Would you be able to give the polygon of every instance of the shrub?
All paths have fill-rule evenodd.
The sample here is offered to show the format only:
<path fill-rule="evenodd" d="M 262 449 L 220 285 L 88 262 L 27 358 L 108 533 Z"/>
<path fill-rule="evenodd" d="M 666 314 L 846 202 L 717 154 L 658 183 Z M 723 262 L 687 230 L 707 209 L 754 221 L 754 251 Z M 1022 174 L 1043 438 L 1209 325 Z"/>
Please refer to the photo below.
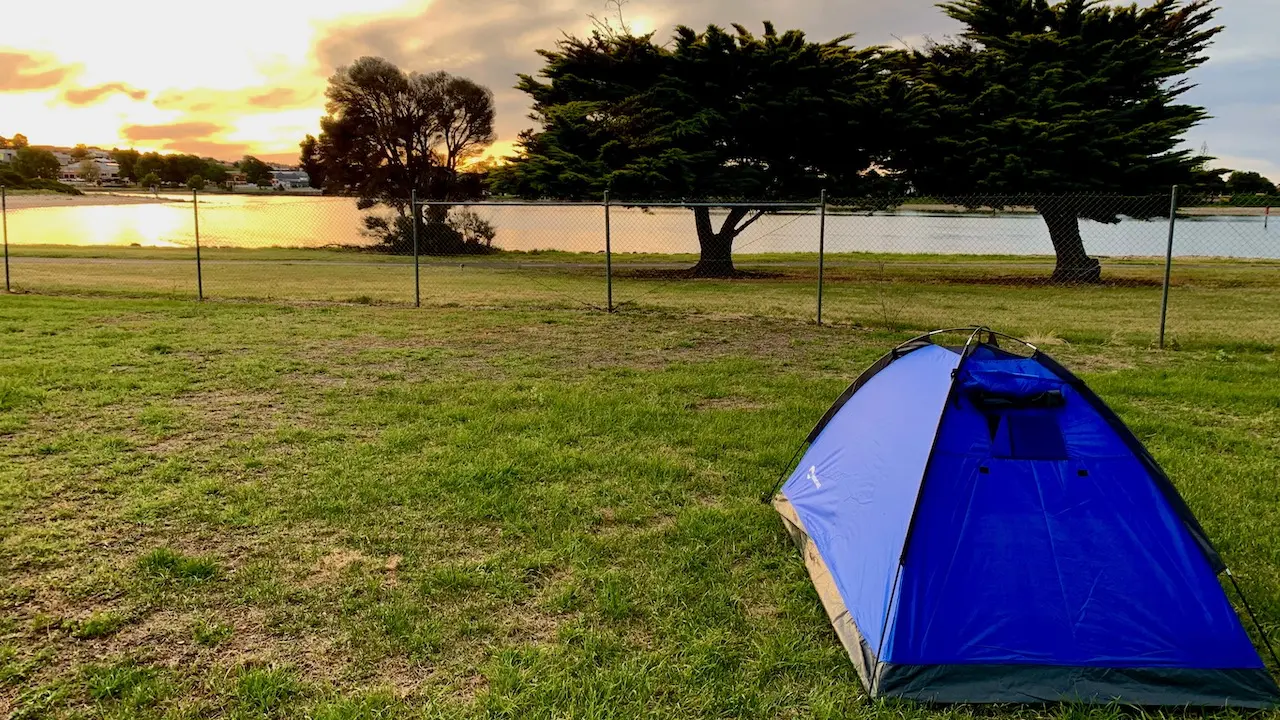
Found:
<path fill-rule="evenodd" d="M 421 255 L 458 255 L 481 254 L 493 252 L 492 242 L 496 235 L 496 228 L 469 208 L 451 210 L 441 221 L 439 213 L 433 213 L 431 217 L 418 225 L 418 247 Z M 364 220 L 363 234 L 378 241 L 380 250 L 397 254 L 408 254 L 413 252 L 413 218 L 403 215 L 367 215 Z"/>

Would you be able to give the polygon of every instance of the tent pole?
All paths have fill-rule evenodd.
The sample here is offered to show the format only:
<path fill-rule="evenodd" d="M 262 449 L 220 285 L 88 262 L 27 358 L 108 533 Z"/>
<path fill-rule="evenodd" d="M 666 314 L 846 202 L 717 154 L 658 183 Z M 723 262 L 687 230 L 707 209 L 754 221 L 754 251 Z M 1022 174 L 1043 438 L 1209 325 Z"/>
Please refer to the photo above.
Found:
<path fill-rule="evenodd" d="M 897 589 L 903 566 L 900 561 L 891 588 L 888 605 L 886 608 L 879 641 L 877 646 L 875 662 L 872 671 L 872 676 L 869 691 L 870 698 L 874 699 L 878 688 L 879 680 L 878 670 L 882 661 L 883 645 L 885 640 L 890 614 L 893 607 Z"/>
<path fill-rule="evenodd" d="M 806 444 L 805 442 L 801 442 L 788 462 L 783 468 L 779 477 L 775 483 L 772 490 L 761 497 L 762 504 L 768 504 L 772 498 L 780 489 L 787 475 L 789 469 L 795 464 Z"/>
<path fill-rule="evenodd" d="M 956 389 L 955 382 L 971 353 L 976 348 L 973 344 L 975 339 L 984 331 L 990 332 L 989 328 L 975 326 L 961 353 L 961 358 L 952 372 L 951 382 L 944 405 L 933 434 L 933 440 L 929 452 L 908 523 L 907 530 L 899 560 L 899 566 L 905 565 L 908 551 L 913 538 L 916 518 L 923 497 L 924 487 L 932 465 L 939 438 L 943 420 L 946 415 L 946 409 L 952 402 L 955 396 Z"/>
<path fill-rule="evenodd" d="M 1224 572 L 1240 598 L 1247 614 L 1255 626 L 1274 663 L 1275 671 L 1280 673 L 1280 660 L 1265 631 L 1254 612 L 1247 599 L 1231 571 L 1228 567 Z"/>

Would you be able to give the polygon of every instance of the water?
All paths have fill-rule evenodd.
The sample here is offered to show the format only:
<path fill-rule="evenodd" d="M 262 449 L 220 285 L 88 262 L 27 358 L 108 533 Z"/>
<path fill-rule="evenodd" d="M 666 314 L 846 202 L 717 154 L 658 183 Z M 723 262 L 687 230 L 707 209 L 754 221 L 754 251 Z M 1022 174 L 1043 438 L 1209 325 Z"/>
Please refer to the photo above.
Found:
<path fill-rule="evenodd" d="M 1036 255 L 1052 253 L 1047 230 L 1039 216 L 902 212 L 872 215 L 827 215 L 827 252 L 865 252 Z M 200 236 L 203 245 L 254 248 L 371 244 L 361 232 L 363 214 L 350 198 L 210 195 L 200 198 Z M 195 242 L 190 196 L 162 196 L 166 202 L 134 205 L 33 208 L 9 211 L 9 239 L 12 244 L 119 245 L 190 247 Z M 497 228 L 496 245 L 509 250 L 551 250 L 604 252 L 604 219 L 601 207 L 481 207 L 474 210 Z M 1210 216 L 1178 220 L 1175 255 L 1280 259 L 1280 226 L 1265 230 L 1262 216 Z M 612 248 L 619 253 L 697 253 L 692 212 L 680 208 L 661 208 L 648 211 L 616 207 L 612 209 Z M 1104 256 L 1162 256 L 1167 242 L 1168 222 L 1127 220 L 1114 226 L 1081 220 L 1082 234 L 1089 253 Z M 737 239 L 735 250 L 740 253 L 817 252 L 819 220 L 815 213 L 767 215 Z"/>

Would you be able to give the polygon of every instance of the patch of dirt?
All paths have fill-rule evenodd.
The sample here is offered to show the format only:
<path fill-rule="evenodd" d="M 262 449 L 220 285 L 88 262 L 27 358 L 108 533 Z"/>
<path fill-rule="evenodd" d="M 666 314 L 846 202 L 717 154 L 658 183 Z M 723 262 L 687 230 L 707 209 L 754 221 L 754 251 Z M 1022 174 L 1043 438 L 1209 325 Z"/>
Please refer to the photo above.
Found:
<path fill-rule="evenodd" d="M 414 662 L 406 658 L 395 657 L 383 661 L 374 666 L 371 684 L 389 689 L 397 699 L 404 700 L 416 695 L 426 687 L 441 680 L 439 669 L 431 665 Z"/>
<path fill-rule="evenodd" d="M 279 396 L 267 393 L 242 393 L 219 390 L 212 390 L 177 396 L 172 404 L 191 420 L 192 429 L 177 430 L 163 438 L 143 445 L 141 449 L 159 455 L 177 454 L 199 448 L 210 449 L 221 447 L 228 441 L 254 437 L 285 423 L 308 424 L 308 419 L 288 412 Z"/>
<path fill-rule="evenodd" d="M 399 555 L 392 555 L 387 560 L 383 567 L 386 577 L 386 583 L 390 586 L 394 586 L 398 584 L 398 580 L 397 571 L 403 558 Z"/>
<path fill-rule="evenodd" d="M 359 551 L 346 548 L 336 548 L 320 558 L 312 567 L 310 573 L 304 578 L 304 584 L 310 586 L 330 584 L 336 581 L 340 575 L 353 565 L 366 563 L 370 559 Z"/>
<path fill-rule="evenodd" d="M 656 280 L 684 280 L 688 281 L 699 280 L 715 281 L 764 280 L 774 280 L 783 279 L 788 277 L 787 273 L 773 271 L 745 270 L 736 270 L 728 276 L 711 277 L 697 273 L 691 268 L 674 269 L 670 268 L 630 268 L 623 267 L 614 269 L 614 278 Z"/>
<path fill-rule="evenodd" d="M 731 397 L 716 398 L 701 400 L 693 404 L 693 409 L 699 411 L 724 410 L 754 411 L 764 409 L 765 405 L 756 401 L 744 398 L 729 396 Z"/>
<path fill-rule="evenodd" d="M 1048 276 L 1010 275 L 995 275 L 973 276 L 960 275 L 952 276 L 933 276 L 905 279 L 914 284 L 929 285 L 963 285 L 1021 287 L 1027 288 L 1038 287 L 1047 287 L 1064 289 L 1129 288 L 1158 288 L 1163 286 L 1163 279 L 1127 277 L 1109 277 L 1104 275 L 1099 283 L 1062 282 L 1054 280 Z"/>
<path fill-rule="evenodd" d="M 1113 354 L 1103 354 L 1095 351 L 1076 353 L 1067 348 L 1063 348 L 1055 353 L 1050 353 L 1058 361 L 1074 373 L 1094 373 L 1113 372 L 1138 368 L 1137 358 L 1132 355 L 1125 357 Z"/>
<path fill-rule="evenodd" d="M 675 515 L 664 514 L 652 517 L 639 522 L 621 523 L 616 522 L 611 516 L 591 530 L 591 534 L 603 538 L 617 538 L 622 536 L 638 534 L 659 533 L 665 532 L 674 526 L 677 519 Z"/>
<path fill-rule="evenodd" d="M 758 620 L 763 619 L 770 619 L 777 618 L 780 614 L 777 606 L 766 602 L 762 602 L 759 598 L 751 598 L 742 600 L 742 606 L 747 617 Z"/>
<path fill-rule="evenodd" d="M 453 694 L 453 698 L 464 703 L 472 703 L 482 694 L 488 690 L 489 686 L 488 680 L 484 675 L 474 674 L 464 678 L 457 685 Z"/>
<path fill-rule="evenodd" d="M 1021 339 L 1037 347 L 1064 347 L 1069 346 L 1071 344 L 1051 332 L 1047 333 L 1034 333 L 1026 336 Z M 1017 352 L 1016 346 L 1012 351 Z"/>
<path fill-rule="evenodd" d="M 279 397 L 266 393 L 246 393 L 212 390 L 180 396 L 174 400 L 179 407 L 193 411 L 203 424 L 240 425 L 265 418 L 264 416 L 278 413 L 282 406 Z"/>
<path fill-rule="evenodd" d="M 498 623 L 503 637 L 508 641 L 519 644 L 545 645 L 554 641 L 563 622 L 570 616 L 557 614 L 542 610 L 535 601 L 511 607 L 502 612 Z"/>

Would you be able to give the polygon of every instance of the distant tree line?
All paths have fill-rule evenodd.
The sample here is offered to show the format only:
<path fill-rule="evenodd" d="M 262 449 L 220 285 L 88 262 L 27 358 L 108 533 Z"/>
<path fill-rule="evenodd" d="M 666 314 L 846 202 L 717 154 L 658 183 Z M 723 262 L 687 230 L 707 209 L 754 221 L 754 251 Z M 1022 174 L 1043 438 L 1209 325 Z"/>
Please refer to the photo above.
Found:
<path fill-rule="evenodd" d="M 119 166 L 121 178 L 138 183 L 145 187 L 165 185 L 179 186 L 192 184 L 192 179 L 199 178 L 201 187 L 205 185 L 222 185 L 228 181 L 231 173 L 224 162 L 211 158 L 204 158 L 187 154 L 162 154 L 153 152 L 143 153 L 131 150 L 112 150 L 112 157 Z M 246 156 L 232 167 L 245 175 L 246 182 L 261 186 L 271 185 L 271 167 L 254 156 Z"/>
<path fill-rule="evenodd" d="M 209 185 L 219 186 L 229 181 L 232 168 L 245 176 L 245 182 L 263 187 L 272 185 L 272 167 L 254 156 L 246 156 L 229 168 L 225 162 L 213 158 L 184 154 L 143 153 L 133 149 L 112 149 L 108 154 L 119 168 L 119 180 L 145 187 L 182 186 L 203 188 Z M 11 138 L 0 137 L 0 149 L 16 149 L 13 162 L 6 167 L 0 164 L 6 186 L 17 187 L 31 181 L 56 181 L 62 173 L 62 163 L 49 148 L 33 147 L 24 135 L 18 134 Z M 79 163 L 77 174 L 83 180 L 96 183 L 102 179 L 100 168 L 92 161 L 94 149 L 81 144 L 74 147 L 68 154 L 72 161 Z M 73 190 L 68 186 L 62 185 L 56 189 L 64 191 Z"/>

